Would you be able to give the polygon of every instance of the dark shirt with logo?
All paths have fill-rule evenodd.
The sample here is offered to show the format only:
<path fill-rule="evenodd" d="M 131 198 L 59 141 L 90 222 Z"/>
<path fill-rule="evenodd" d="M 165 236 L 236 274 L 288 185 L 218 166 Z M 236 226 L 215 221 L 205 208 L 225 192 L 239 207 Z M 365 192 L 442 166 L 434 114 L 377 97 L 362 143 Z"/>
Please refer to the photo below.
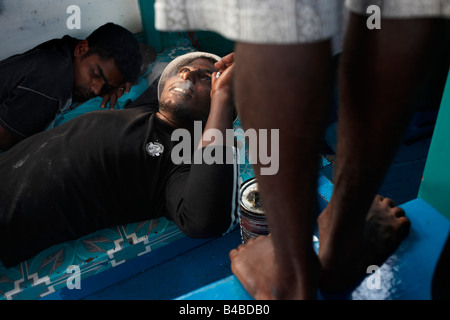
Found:
<path fill-rule="evenodd" d="M 129 110 L 101 111 L 89 113 L 54 129 L 42 132 L 24 140 L 8 151 L 0 155 L 0 259 L 7 268 L 33 256 L 53 244 L 76 239 L 93 232 L 112 226 L 142 221 L 163 216 L 174 221 L 185 234 L 191 237 L 212 237 L 222 235 L 237 221 L 238 207 L 237 164 L 175 164 L 171 157 L 171 151 L 178 142 L 171 139 L 173 128 L 158 118 L 152 110 L 144 107 L 138 107 Z"/>

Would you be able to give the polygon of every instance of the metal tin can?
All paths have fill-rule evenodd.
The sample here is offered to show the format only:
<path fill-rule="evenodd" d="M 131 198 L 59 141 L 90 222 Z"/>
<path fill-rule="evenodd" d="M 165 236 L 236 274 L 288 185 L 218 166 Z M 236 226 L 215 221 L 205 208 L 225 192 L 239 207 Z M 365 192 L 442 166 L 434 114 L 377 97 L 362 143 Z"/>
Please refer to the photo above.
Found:
<path fill-rule="evenodd" d="M 242 184 L 240 192 L 240 221 L 241 237 L 243 244 L 247 243 L 249 239 L 258 237 L 261 235 L 267 235 L 270 233 L 265 214 L 263 209 L 259 191 L 257 182 L 255 178 L 251 178 Z"/>

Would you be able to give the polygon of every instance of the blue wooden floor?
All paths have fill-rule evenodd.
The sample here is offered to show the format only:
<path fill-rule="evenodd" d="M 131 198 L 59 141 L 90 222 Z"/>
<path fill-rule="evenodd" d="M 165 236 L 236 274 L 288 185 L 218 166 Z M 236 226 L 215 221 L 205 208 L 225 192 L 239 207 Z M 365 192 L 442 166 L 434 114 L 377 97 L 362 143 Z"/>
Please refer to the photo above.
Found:
<path fill-rule="evenodd" d="M 228 256 L 229 251 L 238 246 L 240 242 L 240 232 L 236 231 L 219 239 L 212 240 L 205 243 L 197 248 L 183 253 L 176 257 L 124 280 L 118 282 L 111 286 L 83 298 L 86 300 L 113 300 L 117 299 L 124 300 L 167 300 L 174 299 L 186 293 L 208 285 L 231 275 L 230 264 Z M 133 268 L 133 262 L 130 262 L 128 268 Z"/>

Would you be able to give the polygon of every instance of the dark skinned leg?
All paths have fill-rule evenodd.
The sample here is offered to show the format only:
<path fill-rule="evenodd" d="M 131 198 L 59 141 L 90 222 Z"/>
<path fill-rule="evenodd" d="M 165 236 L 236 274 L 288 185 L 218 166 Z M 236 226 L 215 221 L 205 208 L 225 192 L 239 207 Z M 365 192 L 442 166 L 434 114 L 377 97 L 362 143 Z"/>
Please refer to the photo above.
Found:
<path fill-rule="evenodd" d="M 236 81 L 235 92 L 237 104 L 244 128 L 265 129 L 280 129 L 279 172 L 272 176 L 260 175 L 261 164 L 254 166 L 259 185 L 263 203 L 272 234 L 270 238 L 260 238 L 238 248 L 230 253 L 233 271 L 250 294 L 257 299 L 312 299 L 316 297 L 318 284 L 319 264 L 312 245 L 312 237 L 314 218 L 317 214 L 317 181 L 319 142 L 323 136 L 331 105 L 330 75 L 331 67 L 330 42 L 327 41 L 304 45 L 269 46 L 261 45 L 238 44 L 235 52 L 236 66 L 235 71 Z"/>
<path fill-rule="evenodd" d="M 340 81 L 340 99 L 337 160 L 334 193 L 329 205 L 319 218 L 320 258 L 322 266 L 321 287 L 328 291 L 337 291 L 345 289 L 364 273 L 369 265 L 381 265 L 388 256 L 393 253 L 409 230 L 409 221 L 401 210 L 395 209 L 393 204 L 375 197 L 404 134 L 414 111 L 415 94 L 420 91 L 422 80 L 426 78 L 430 62 L 433 56 L 436 40 L 440 33 L 438 20 L 427 19 L 395 20 L 382 20 L 382 30 L 372 31 L 366 28 L 366 18 L 352 14 L 341 60 Z"/>

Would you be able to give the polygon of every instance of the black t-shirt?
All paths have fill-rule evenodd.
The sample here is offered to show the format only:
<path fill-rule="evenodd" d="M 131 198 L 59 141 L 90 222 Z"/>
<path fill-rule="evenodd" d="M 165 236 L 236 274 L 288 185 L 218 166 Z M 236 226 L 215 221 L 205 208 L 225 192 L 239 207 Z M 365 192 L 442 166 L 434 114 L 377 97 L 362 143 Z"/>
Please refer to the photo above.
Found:
<path fill-rule="evenodd" d="M 52 130 L 42 132 L 23 141 L 0 156 L 0 260 L 7 266 L 12 266 L 23 260 L 31 257 L 53 244 L 76 239 L 82 236 L 107 227 L 141 221 L 163 216 L 173 220 L 186 235 L 193 237 L 210 237 L 222 235 L 237 221 L 238 207 L 237 169 L 235 164 L 191 164 L 175 165 L 171 158 L 171 150 L 178 142 L 171 141 L 171 135 L 174 129 L 160 119 L 150 109 L 139 107 L 134 109 L 115 111 L 101 111 L 89 113 Z"/>
<path fill-rule="evenodd" d="M 73 55 L 76 44 L 81 40 L 66 36 L 61 39 L 55 39 L 47 42 L 23 54 L 13 56 L 0 62 L 0 125 L 7 130 L 17 138 L 22 139 L 44 130 L 60 110 L 70 103 L 74 84 Z"/>

